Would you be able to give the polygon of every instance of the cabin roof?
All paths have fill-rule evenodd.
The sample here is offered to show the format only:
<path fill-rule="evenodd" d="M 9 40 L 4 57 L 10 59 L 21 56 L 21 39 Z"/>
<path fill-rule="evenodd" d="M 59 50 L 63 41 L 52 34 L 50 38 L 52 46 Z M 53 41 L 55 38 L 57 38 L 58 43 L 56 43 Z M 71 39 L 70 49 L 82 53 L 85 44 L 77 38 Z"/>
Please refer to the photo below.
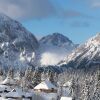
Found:
<path fill-rule="evenodd" d="M 50 80 L 46 80 L 42 82 L 33 89 L 48 89 L 46 90 L 51 89 L 53 89 L 51 88 L 56 89 L 58 88 L 49 81 Z"/>

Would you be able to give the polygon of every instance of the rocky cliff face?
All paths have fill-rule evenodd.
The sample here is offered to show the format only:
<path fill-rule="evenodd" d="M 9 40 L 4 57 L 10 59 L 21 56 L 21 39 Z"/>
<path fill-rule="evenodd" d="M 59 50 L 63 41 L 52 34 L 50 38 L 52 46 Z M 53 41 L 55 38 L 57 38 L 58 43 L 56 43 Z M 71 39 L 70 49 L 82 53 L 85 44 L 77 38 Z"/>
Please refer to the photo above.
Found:
<path fill-rule="evenodd" d="M 61 65 L 65 65 L 70 67 L 79 68 L 84 68 L 93 66 L 100 65 L 100 33 L 95 36 L 91 38 L 84 44 L 79 46 L 79 47 L 66 57 L 66 59 L 59 64 Z"/>
<path fill-rule="evenodd" d="M 33 34 L 28 31 L 18 22 L 12 19 L 5 15 L 0 13 L 0 65 L 4 67 L 10 67 L 8 66 L 19 67 L 24 67 L 28 66 L 29 63 L 33 60 L 35 55 L 35 51 L 38 47 L 39 46 L 38 43 L 37 39 L 35 38 Z"/>

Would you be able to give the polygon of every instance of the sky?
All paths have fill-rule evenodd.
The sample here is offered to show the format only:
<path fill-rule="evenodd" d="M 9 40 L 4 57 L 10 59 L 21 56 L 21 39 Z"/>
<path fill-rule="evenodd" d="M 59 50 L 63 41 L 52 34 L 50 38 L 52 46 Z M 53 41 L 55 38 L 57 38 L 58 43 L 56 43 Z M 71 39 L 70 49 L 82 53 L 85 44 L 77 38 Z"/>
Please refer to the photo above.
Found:
<path fill-rule="evenodd" d="M 63 34 L 68 37 L 75 43 L 82 43 L 86 41 L 89 38 L 93 36 L 97 33 L 100 32 L 100 21 L 99 23 L 100 15 L 100 0 L 0 0 L 0 12 L 1 12 L 9 16 L 14 19 L 18 20 L 19 21 L 30 31 L 39 39 L 40 38 L 43 36 L 57 32 Z"/>

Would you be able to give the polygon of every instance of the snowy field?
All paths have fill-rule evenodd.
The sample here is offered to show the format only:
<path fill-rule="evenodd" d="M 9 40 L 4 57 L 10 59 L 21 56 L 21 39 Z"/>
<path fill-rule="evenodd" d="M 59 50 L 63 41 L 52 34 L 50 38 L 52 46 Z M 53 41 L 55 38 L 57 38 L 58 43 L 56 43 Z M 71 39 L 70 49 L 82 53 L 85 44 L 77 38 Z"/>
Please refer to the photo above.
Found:
<path fill-rule="evenodd" d="M 30 97 L 32 97 L 32 100 L 57 100 L 57 94 L 55 93 L 49 93 L 39 92 L 35 92 L 32 90 L 28 92 L 29 91 L 25 92 L 20 89 L 21 88 L 16 88 L 12 90 L 11 90 L 9 86 L 9 89 L 6 85 L 4 88 L 4 85 L 0 85 L 0 90 L 1 88 L 3 92 L 1 93 L 0 94 L 1 95 L 0 100 L 21 100 L 17 99 L 13 99 L 15 98 L 19 98 L 22 100 L 31 100 L 27 98 Z M 4 92 L 7 88 L 11 91 L 7 93 Z M 23 95 L 25 98 L 22 99 L 23 98 L 22 97 Z"/>
<path fill-rule="evenodd" d="M 1 81 L 0 88 L 0 100 L 57 100 L 59 99 L 57 99 L 60 94 L 58 91 L 59 91 L 59 88 L 52 84 L 51 81 L 47 80 L 41 82 L 41 83 L 34 87 L 34 89 L 23 88 L 19 86 L 17 86 L 16 87 L 15 82 L 12 78 L 12 81 L 11 79 L 7 77 L 2 83 Z M 67 87 L 66 89 L 64 88 L 63 91 L 61 91 L 64 97 L 60 98 L 62 99 L 58 98 L 60 99 L 58 100 L 72 100 L 72 98 L 67 97 L 70 93 L 70 88 L 69 88 Z M 70 87 L 71 83 L 69 82 L 68 82 L 64 84 L 64 87 L 68 86 Z M 51 91 L 49 90 L 54 89 L 56 92 Z M 8 85 L 8 83 L 12 84 L 14 85 Z M 43 90 L 47 91 L 49 92 L 40 91 Z"/>
<path fill-rule="evenodd" d="M 59 100 L 72 100 L 72 98 L 70 97 L 61 97 L 61 99 Z"/>
<path fill-rule="evenodd" d="M 12 88 L 9 86 L 4 85 L 0 85 L 0 100 L 31 100 L 29 97 L 33 98 L 31 99 L 34 100 L 57 100 L 57 98 L 58 94 L 56 93 L 47 93 L 35 91 L 32 89 L 27 91 L 27 92 L 22 90 L 22 88 L 20 88 L 16 87 Z M 64 97 L 59 98 L 59 100 L 73 100 L 71 99 L 73 98 L 69 97 L 64 96 Z M 13 99 L 16 98 L 18 99 Z"/>

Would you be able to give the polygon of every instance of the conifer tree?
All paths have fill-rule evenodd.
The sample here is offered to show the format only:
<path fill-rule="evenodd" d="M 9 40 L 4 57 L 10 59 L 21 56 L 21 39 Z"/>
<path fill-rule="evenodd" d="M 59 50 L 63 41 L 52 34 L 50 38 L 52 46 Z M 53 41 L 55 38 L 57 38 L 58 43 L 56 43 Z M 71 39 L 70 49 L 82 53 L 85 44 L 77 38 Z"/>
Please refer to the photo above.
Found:
<path fill-rule="evenodd" d="M 38 85 L 41 81 L 41 72 L 37 70 L 35 70 L 34 74 L 33 78 L 34 76 L 33 81 L 34 86 Z"/>
<path fill-rule="evenodd" d="M 12 79 L 14 78 L 14 70 L 11 66 L 8 71 L 8 75 L 7 76 Z"/>

